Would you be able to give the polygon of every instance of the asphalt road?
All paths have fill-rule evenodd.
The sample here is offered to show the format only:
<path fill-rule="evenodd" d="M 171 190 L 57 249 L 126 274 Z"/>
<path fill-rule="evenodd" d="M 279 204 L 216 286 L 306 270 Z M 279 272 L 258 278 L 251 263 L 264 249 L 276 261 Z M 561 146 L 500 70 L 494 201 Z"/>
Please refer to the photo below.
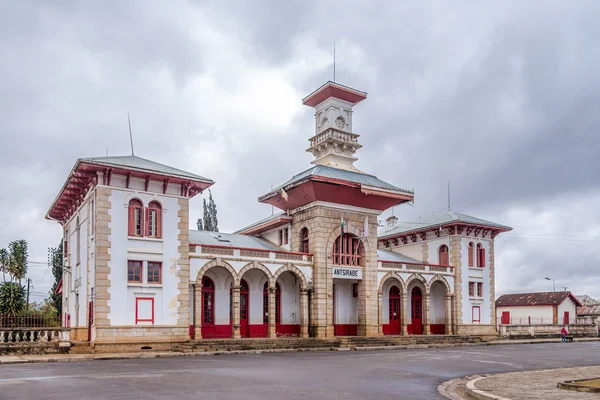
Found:
<path fill-rule="evenodd" d="M 592 365 L 600 365 L 600 342 L 481 346 L 432 349 L 344 352 L 320 352 L 232 355 L 172 358 L 7 365 L 0 366 L 0 399 L 167 399 L 233 399 L 237 400 L 308 399 L 442 399 L 436 387 L 446 380 L 471 374 Z"/>

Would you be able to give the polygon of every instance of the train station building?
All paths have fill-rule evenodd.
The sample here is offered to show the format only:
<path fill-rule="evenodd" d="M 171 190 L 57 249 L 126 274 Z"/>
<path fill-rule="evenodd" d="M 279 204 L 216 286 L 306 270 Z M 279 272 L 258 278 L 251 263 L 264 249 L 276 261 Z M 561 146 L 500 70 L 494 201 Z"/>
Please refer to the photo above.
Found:
<path fill-rule="evenodd" d="M 282 211 L 230 234 L 191 230 L 189 220 L 189 200 L 215 183 L 210 179 L 135 156 L 82 158 L 76 162 L 46 216 L 64 227 L 63 323 L 70 328 L 71 339 L 99 343 L 132 342 L 169 342 L 217 338 L 374 336 L 387 335 L 495 335 L 496 329 L 494 306 L 494 238 L 512 228 L 449 210 L 426 215 L 410 223 L 399 223 L 395 216 L 387 219 L 383 227 L 378 227 L 378 218 L 387 208 L 414 201 L 414 193 L 360 170 L 354 165 L 360 148 L 359 135 L 353 131 L 354 107 L 368 97 L 366 93 L 329 81 L 304 99 L 303 104 L 314 109 L 315 127 L 307 150 L 315 156 L 311 166 L 257 199 Z"/>

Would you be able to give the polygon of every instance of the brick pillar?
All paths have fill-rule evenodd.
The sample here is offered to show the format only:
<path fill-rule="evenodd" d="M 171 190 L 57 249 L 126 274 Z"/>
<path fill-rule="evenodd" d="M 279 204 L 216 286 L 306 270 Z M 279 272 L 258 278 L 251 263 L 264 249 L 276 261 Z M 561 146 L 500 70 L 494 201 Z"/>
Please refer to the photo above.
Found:
<path fill-rule="evenodd" d="M 424 316 L 423 314 L 424 320 L 424 333 L 425 335 L 429 335 L 431 334 L 430 329 L 430 295 L 429 291 L 427 291 L 424 296 L 424 311 L 423 309 Z"/>
<path fill-rule="evenodd" d="M 445 298 L 445 334 L 449 336 L 452 332 L 452 301 L 451 295 L 446 294 L 444 298 Z"/>
<path fill-rule="evenodd" d="M 462 279 L 463 281 L 462 273 L 461 250 L 461 237 L 457 235 L 452 235 L 450 238 L 450 249 L 451 265 L 455 267 L 454 270 L 454 309 L 455 311 L 452 316 L 455 322 L 455 328 L 454 333 L 459 334 L 459 326 L 463 324 L 462 305 Z"/>
<path fill-rule="evenodd" d="M 364 248 L 363 273 L 363 279 L 359 284 L 358 319 L 358 336 L 377 336 L 380 332 L 378 313 L 379 303 L 378 305 L 377 266 L 378 261 L 377 252 L 377 216 L 368 216 L 369 236 L 362 239 Z M 365 218 L 364 214 L 358 214 L 352 218 L 356 218 L 353 227 L 361 227 L 364 223 Z M 360 232 L 355 230 L 354 233 L 360 236 Z M 352 230 L 349 223 L 348 231 Z"/>
<path fill-rule="evenodd" d="M 276 287 L 270 285 L 268 289 L 268 338 L 276 338 Z"/>
<path fill-rule="evenodd" d="M 403 292 L 401 295 L 401 327 L 402 335 L 406 336 L 407 335 L 408 335 L 407 325 L 408 319 L 408 303 L 407 298 L 408 298 L 407 294 Z"/>
<path fill-rule="evenodd" d="M 305 338 L 309 338 L 308 326 L 309 322 L 308 307 L 308 289 L 301 289 L 300 305 L 301 311 L 301 330 L 300 337 Z"/>
<path fill-rule="evenodd" d="M 232 336 L 235 340 L 241 338 L 240 329 L 240 288 L 239 284 L 235 284 L 237 285 L 232 286 L 232 298 L 233 296 L 232 303 Z"/>

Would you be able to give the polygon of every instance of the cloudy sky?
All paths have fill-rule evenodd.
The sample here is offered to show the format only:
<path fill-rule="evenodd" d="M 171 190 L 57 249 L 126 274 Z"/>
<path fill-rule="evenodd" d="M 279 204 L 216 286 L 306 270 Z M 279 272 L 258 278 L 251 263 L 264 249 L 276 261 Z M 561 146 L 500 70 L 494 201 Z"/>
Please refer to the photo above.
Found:
<path fill-rule="evenodd" d="M 497 239 L 497 292 L 553 289 L 546 276 L 556 279 L 556 287 L 600 297 L 600 160 L 600 111 L 600 24 L 596 23 L 600 7 L 597 1 L 543 1 L 452 2 L 272 1 L 117 1 L 23 0 L 0 2 L 0 214 L 0 248 L 17 238 L 29 240 L 34 300 L 42 299 L 52 283 L 52 275 L 46 266 L 46 249 L 60 242 L 61 226 L 43 218 L 77 157 L 129 154 L 127 112 L 131 114 L 137 155 L 213 178 L 221 231 L 232 231 L 271 213 L 271 207 L 257 203 L 257 197 L 311 165 L 307 139 L 313 135 L 313 113 L 300 99 L 332 77 L 332 46 L 336 42 L 337 82 L 368 92 L 369 98 L 355 108 L 354 125 L 363 145 L 357 167 L 416 193 L 415 205 L 393 210 L 401 221 L 445 208 L 447 181 L 451 182 L 452 209 L 515 227 Z M 202 214 L 200 195 L 192 201 L 192 222 Z"/>

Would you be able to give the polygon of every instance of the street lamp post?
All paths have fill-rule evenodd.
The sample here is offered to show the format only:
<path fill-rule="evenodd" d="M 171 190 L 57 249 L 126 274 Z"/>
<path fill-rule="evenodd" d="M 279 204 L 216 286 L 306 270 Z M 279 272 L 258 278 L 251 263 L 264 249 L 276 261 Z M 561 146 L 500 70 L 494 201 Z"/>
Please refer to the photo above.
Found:
<path fill-rule="evenodd" d="M 546 280 L 550 280 L 553 281 L 553 289 L 554 293 L 556 291 L 555 286 L 555 280 L 551 278 L 547 277 L 545 277 Z"/>

